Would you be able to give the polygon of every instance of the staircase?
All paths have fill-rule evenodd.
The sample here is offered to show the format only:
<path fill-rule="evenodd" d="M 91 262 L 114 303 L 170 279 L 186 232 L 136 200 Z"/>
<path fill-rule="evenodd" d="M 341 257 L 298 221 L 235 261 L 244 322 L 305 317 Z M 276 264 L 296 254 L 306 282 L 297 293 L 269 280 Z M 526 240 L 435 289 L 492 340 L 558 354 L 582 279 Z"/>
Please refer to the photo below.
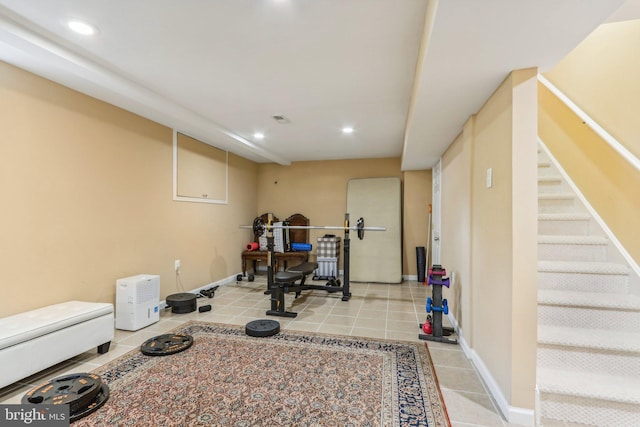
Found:
<path fill-rule="evenodd" d="M 546 420 L 559 420 L 571 423 L 600 426 L 640 426 L 640 297 L 631 294 L 630 290 L 637 289 L 638 278 L 575 193 L 545 149 L 541 145 L 538 163 L 538 332 L 537 383 L 540 395 L 539 410 L 543 426 Z"/>

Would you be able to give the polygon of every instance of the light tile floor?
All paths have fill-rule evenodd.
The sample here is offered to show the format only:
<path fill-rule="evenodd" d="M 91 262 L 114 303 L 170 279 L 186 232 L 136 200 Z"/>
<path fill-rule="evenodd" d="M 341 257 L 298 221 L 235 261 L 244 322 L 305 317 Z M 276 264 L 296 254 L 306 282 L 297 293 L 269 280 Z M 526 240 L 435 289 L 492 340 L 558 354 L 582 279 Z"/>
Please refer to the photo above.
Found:
<path fill-rule="evenodd" d="M 342 301 L 342 292 L 330 293 L 321 290 L 305 291 L 296 300 L 293 293 L 286 294 L 286 310 L 297 312 L 297 318 L 265 317 L 266 310 L 270 308 L 269 296 L 263 295 L 267 285 L 265 276 L 256 276 L 256 281 L 234 283 L 219 287 L 213 298 L 198 298 L 198 306 L 212 304 L 212 311 L 202 313 L 174 314 L 169 310 L 163 310 L 159 322 L 135 332 L 116 330 L 114 340 L 108 353 L 100 356 L 95 350 L 80 355 L 7 387 L 0 389 L 0 403 L 19 403 L 23 395 L 33 387 L 52 378 L 69 373 L 88 372 L 139 346 L 147 339 L 161 334 L 193 319 L 227 324 L 244 325 L 250 321 L 262 318 L 278 319 L 282 329 L 401 340 L 418 341 L 419 326 L 426 319 L 425 302 L 432 290 L 419 283 L 408 281 L 398 284 L 351 283 L 351 297 L 349 301 Z M 426 342 L 434 364 L 452 426 L 457 427 L 491 426 L 496 427 L 512 426 L 501 417 L 476 371 L 459 346 L 429 341 L 420 341 Z"/>

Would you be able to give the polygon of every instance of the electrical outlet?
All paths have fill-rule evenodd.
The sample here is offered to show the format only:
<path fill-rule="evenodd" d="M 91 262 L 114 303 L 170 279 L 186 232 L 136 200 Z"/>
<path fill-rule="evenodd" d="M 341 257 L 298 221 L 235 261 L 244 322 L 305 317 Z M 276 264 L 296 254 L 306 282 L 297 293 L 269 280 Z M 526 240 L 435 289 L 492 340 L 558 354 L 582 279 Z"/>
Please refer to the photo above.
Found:
<path fill-rule="evenodd" d="M 181 265 L 181 261 L 179 260 L 175 260 L 174 267 L 176 272 L 178 272 L 180 269 Z"/>

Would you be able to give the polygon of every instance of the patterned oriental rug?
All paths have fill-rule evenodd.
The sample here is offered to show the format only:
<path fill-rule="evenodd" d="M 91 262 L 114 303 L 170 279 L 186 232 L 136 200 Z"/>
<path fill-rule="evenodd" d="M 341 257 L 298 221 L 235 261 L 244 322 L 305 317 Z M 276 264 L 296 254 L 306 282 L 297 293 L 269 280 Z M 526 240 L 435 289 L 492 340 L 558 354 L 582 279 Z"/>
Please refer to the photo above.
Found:
<path fill-rule="evenodd" d="M 326 335 L 285 331 L 268 338 L 247 337 L 243 327 L 191 321 L 170 333 L 191 335 L 195 342 L 187 350 L 167 356 L 146 356 L 136 349 L 92 372 L 99 374 L 110 389 L 110 396 L 106 404 L 95 412 L 74 422 L 72 426 L 266 426 L 451 426 L 425 343 Z"/>

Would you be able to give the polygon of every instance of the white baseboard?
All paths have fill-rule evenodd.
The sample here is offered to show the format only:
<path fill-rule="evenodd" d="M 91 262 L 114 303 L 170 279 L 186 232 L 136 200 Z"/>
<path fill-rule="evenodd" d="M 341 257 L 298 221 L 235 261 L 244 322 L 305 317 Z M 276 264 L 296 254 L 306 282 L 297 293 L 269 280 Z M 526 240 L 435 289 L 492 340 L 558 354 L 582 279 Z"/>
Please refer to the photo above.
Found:
<path fill-rule="evenodd" d="M 509 423 L 531 427 L 535 427 L 535 417 L 534 410 L 511 406 L 509 404 L 493 377 L 481 358 L 468 344 L 464 336 L 463 332 L 454 316 L 450 312 L 448 316 L 451 323 L 454 327 L 458 336 L 460 345 L 467 358 L 470 359 L 475 367 L 502 415 Z"/>
<path fill-rule="evenodd" d="M 416 281 L 418 280 L 418 276 L 416 275 L 402 275 L 402 279 L 404 280 L 411 281 Z"/>

